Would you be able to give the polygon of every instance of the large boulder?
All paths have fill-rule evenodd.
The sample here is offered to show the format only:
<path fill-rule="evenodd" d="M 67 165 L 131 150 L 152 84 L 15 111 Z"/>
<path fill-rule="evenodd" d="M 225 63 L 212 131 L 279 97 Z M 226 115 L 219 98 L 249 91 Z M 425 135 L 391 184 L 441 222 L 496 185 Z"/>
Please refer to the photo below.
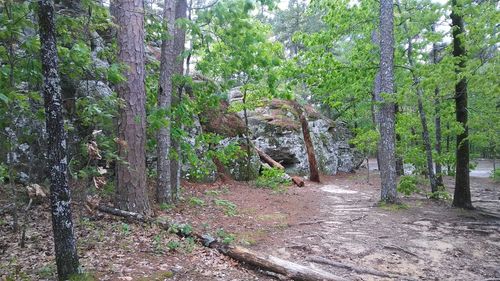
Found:
<path fill-rule="evenodd" d="M 274 99 L 263 106 L 248 112 L 250 130 L 252 134 L 253 143 L 285 167 L 288 173 L 295 174 L 308 174 L 309 166 L 299 119 L 291 101 Z M 311 106 L 302 107 L 306 114 L 319 168 L 322 173 L 332 175 L 338 172 L 351 172 L 362 163 L 362 155 L 349 145 L 349 141 L 352 136 L 344 123 L 340 122 L 335 122 L 323 116 Z"/>

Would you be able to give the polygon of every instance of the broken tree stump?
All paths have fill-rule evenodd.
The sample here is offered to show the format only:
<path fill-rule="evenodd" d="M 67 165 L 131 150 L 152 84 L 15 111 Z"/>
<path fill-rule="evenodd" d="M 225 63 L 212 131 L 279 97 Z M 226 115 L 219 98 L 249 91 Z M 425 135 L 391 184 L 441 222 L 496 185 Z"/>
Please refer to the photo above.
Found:
<path fill-rule="evenodd" d="M 297 176 L 292 176 L 291 179 L 293 183 L 299 187 L 303 187 L 304 185 L 304 180 L 301 178 Z"/>

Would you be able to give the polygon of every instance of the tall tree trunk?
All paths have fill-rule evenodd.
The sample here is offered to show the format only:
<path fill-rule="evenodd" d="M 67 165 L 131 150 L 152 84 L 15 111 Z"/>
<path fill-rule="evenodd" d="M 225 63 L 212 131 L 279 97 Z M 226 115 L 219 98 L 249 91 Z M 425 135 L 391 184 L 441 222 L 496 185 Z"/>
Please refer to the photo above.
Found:
<path fill-rule="evenodd" d="M 179 195 L 178 192 L 180 185 L 180 172 L 182 156 L 180 146 L 180 141 L 182 141 L 172 134 L 171 139 L 172 144 L 171 149 L 175 152 L 175 156 L 171 160 L 171 177 L 172 199 L 173 201 L 177 201 Z M 176 25 L 174 40 L 174 54 L 176 59 L 175 64 L 175 73 L 181 77 L 184 73 L 184 61 L 182 54 L 185 49 L 185 29 Z M 175 20 L 187 18 L 187 0 L 177 0 L 175 10 Z M 172 108 L 175 108 L 181 103 L 184 83 L 177 85 L 177 92 L 173 91 L 172 102 Z M 173 130 L 181 130 L 182 128 L 181 120 L 178 116 L 174 116 Z"/>
<path fill-rule="evenodd" d="M 417 97 L 418 109 L 421 123 L 422 127 L 422 134 L 426 155 L 428 172 L 430 183 L 431 188 L 431 192 L 438 192 L 438 187 L 434 171 L 432 153 L 432 147 L 427 124 L 427 120 L 425 111 L 423 105 L 423 92 L 420 86 L 417 83 Z"/>
<path fill-rule="evenodd" d="M 435 149 L 439 159 L 435 164 L 436 174 L 436 182 L 438 186 L 444 186 L 443 178 L 443 174 L 441 160 L 442 150 L 441 145 L 442 147 L 442 142 L 441 119 L 441 108 L 439 92 L 439 88 L 436 87 L 435 92 L 435 121 Z"/>
<path fill-rule="evenodd" d="M 54 232 L 55 255 L 59 280 L 66 280 L 72 275 L 78 273 L 79 264 L 73 226 L 71 208 L 71 199 L 67 171 L 68 166 L 67 157 L 67 139 L 63 121 L 60 81 L 58 70 L 58 60 L 53 2 L 49 0 L 39 0 L 39 19 L 43 81 L 42 93 L 44 97 L 46 124 L 48 139 L 48 160 L 50 185 L 50 196 L 53 232 Z"/>
<path fill-rule="evenodd" d="M 397 176 L 401 176 L 404 175 L 404 163 L 403 158 L 402 156 L 397 154 L 397 148 L 396 150 L 396 172 Z M 395 118 L 396 118 L 398 113 L 400 113 L 400 109 L 398 105 L 396 103 L 395 105 Z M 396 144 L 401 141 L 401 137 L 399 133 L 398 135 L 396 132 Z"/>
<path fill-rule="evenodd" d="M 437 186 L 444 186 L 443 180 L 443 176 L 441 160 L 442 152 L 442 141 L 441 118 L 441 104 L 439 88 L 437 86 L 435 89 L 434 101 L 435 113 L 434 124 L 435 122 L 435 148 L 437 155 L 439 159 L 435 164 L 436 176 L 436 182 Z M 433 64 L 437 64 L 439 61 L 438 54 L 438 50 L 436 44 L 433 44 L 432 53 Z M 436 27 L 433 24 L 430 29 L 434 32 Z"/>
<path fill-rule="evenodd" d="M 413 70 L 412 75 L 414 84 L 416 88 L 417 100 L 417 105 L 420 119 L 422 127 L 422 137 L 426 154 L 427 166 L 427 170 L 430 182 L 431 192 L 438 192 L 436 179 L 434 171 L 432 155 L 432 147 L 427 124 L 427 119 L 423 104 L 423 91 L 420 84 L 420 79 Z M 407 42 L 408 46 L 407 53 L 408 62 L 409 66 L 413 69 L 415 68 L 415 63 L 413 59 L 413 47 L 412 36 L 409 32 L 406 22 L 403 22 L 403 27 L 405 31 L 407 38 Z M 399 12 L 401 13 L 401 9 L 400 7 L 399 0 L 397 0 Z"/>
<path fill-rule="evenodd" d="M 450 152 L 450 145 L 451 139 L 450 141 L 450 136 L 451 135 L 447 134 L 446 139 L 446 153 L 449 154 Z M 451 167 L 449 159 L 446 164 L 447 164 L 447 175 L 451 175 Z M 446 127 L 448 133 L 450 130 L 450 125 L 449 120 L 447 123 L 446 121 Z"/>
<path fill-rule="evenodd" d="M 299 118 L 301 125 L 304 141 L 308 158 L 309 167 L 310 173 L 310 180 L 314 182 L 320 182 L 319 170 L 317 164 L 314 148 L 310 134 L 308 123 L 304 112 L 298 103 L 299 102 L 294 102 L 294 106 Z"/>
<path fill-rule="evenodd" d="M 467 87 L 467 83 L 466 78 L 461 78 L 455 86 L 456 121 L 461 124 L 464 130 L 456 136 L 456 164 L 455 189 L 453 201 L 452 205 L 456 207 L 471 209 L 473 208 L 471 201 L 469 169 L 469 151 L 468 128 Z M 452 23 L 453 47 L 453 56 L 458 59 L 455 71 L 459 78 L 466 67 L 466 51 L 465 46 L 462 41 L 465 35 L 464 22 L 462 17 L 463 7 L 459 4 L 457 0 L 452 0 L 452 11 L 451 15 Z"/>
<path fill-rule="evenodd" d="M 127 81 L 117 85 L 116 89 L 119 97 L 124 101 L 124 106 L 120 108 L 118 123 L 118 155 L 122 161 L 118 161 L 116 168 L 117 179 L 116 202 L 119 208 L 149 215 L 150 211 L 146 181 L 145 141 L 146 137 L 145 86 L 145 71 L 144 22 L 143 0 L 122 0 L 111 2 L 115 20 L 118 26 L 117 39 L 119 51 L 118 60 L 126 65 L 124 75 Z"/>
<path fill-rule="evenodd" d="M 246 100 L 247 102 L 247 90 L 243 88 L 243 95 L 242 102 L 244 106 L 243 111 L 244 115 L 245 129 L 246 151 L 246 166 L 247 180 L 250 180 L 251 176 L 250 174 L 251 162 L 251 147 L 250 134 L 248 116 Z"/>
<path fill-rule="evenodd" d="M 376 97 L 380 97 L 380 94 L 375 94 L 377 93 L 375 92 L 380 90 L 379 86 L 380 84 L 380 76 L 379 72 L 377 72 L 374 83 L 374 90 L 372 93 L 371 112 L 373 125 L 379 132 L 378 123 L 379 125 L 376 106 L 378 106 L 377 104 Z M 380 170 L 380 165 L 378 148 L 375 152 L 375 156 L 377 161 L 377 170 L 381 171 Z"/>
<path fill-rule="evenodd" d="M 173 87 L 172 79 L 174 75 L 175 67 L 174 39 L 175 33 L 175 1 L 169 0 L 165 0 L 164 5 L 163 19 L 164 23 L 164 27 L 169 33 L 168 38 L 162 40 L 161 50 L 160 75 L 158 98 L 158 109 L 164 111 L 168 123 L 160 128 L 157 135 L 157 175 L 158 173 L 156 196 L 159 203 L 173 203 L 172 192 L 172 171 L 170 155 L 171 143 L 171 111 Z"/>
<path fill-rule="evenodd" d="M 381 94 L 385 94 L 390 96 L 394 95 L 394 46 L 393 23 L 393 0 L 381 0 L 380 3 L 380 67 L 380 93 L 375 93 L 379 96 L 375 98 L 382 101 L 380 108 L 378 120 L 380 129 L 379 154 L 381 182 L 381 200 L 386 202 L 393 203 L 397 202 L 396 178 L 395 135 L 395 120 L 394 103 L 389 99 L 382 98 Z"/>

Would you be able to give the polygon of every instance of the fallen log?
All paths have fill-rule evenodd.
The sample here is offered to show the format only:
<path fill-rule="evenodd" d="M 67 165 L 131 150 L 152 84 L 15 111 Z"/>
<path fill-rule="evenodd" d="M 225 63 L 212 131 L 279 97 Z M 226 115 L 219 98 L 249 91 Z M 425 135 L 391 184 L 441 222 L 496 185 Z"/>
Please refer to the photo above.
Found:
<path fill-rule="evenodd" d="M 304 185 L 304 180 L 301 178 L 297 176 L 292 176 L 291 179 L 293 183 L 299 187 L 303 187 Z"/>
<path fill-rule="evenodd" d="M 283 165 L 273 159 L 267 154 L 263 151 L 256 147 L 255 148 L 261 160 L 270 165 L 271 167 L 283 170 L 285 169 Z"/>
<path fill-rule="evenodd" d="M 196 239 L 200 243 L 207 247 L 214 249 L 227 256 L 239 262 L 253 266 L 263 270 L 283 275 L 289 279 L 303 281 L 340 281 L 347 280 L 328 272 L 317 269 L 310 268 L 305 266 L 270 255 L 262 255 L 241 247 L 228 245 L 220 242 L 208 235 L 201 235 L 195 232 L 187 234 L 179 230 L 176 234 L 183 237 L 191 237 Z M 155 224 L 166 230 L 170 229 L 172 224 L 165 222 L 160 222 L 137 213 L 122 210 L 103 205 L 98 205 L 97 209 L 102 212 L 113 215 L 137 221 L 143 223 L 148 223 Z"/>
<path fill-rule="evenodd" d="M 269 271 L 281 274 L 293 280 L 301 280 L 305 281 L 314 280 L 320 281 L 325 280 L 347 280 L 328 272 L 318 269 L 314 269 L 270 255 L 261 255 L 244 248 L 236 246 L 231 246 L 221 252 L 238 261 Z"/>

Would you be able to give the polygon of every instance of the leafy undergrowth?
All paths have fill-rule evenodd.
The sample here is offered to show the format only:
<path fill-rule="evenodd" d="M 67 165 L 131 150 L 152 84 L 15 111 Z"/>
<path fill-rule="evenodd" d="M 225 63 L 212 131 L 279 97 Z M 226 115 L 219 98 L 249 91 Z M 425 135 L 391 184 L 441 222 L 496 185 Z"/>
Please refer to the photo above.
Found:
<path fill-rule="evenodd" d="M 257 189 L 244 183 L 230 182 L 226 184 L 195 184 L 185 183 L 180 204 L 154 206 L 157 219 L 176 223 L 169 232 L 154 225 L 139 224 L 96 212 L 91 213 L 74 203 L 74 219 L 80 260 L 86 275 L 73 278 L 75 280 L 211 280 L 215 279 L 232 280 L 266 280 L 269 278 L 241 266 L 232 260 L 213 250 L 205 248 L 190 238 L 180 238 L 172 233 L 179 229 L 187 234 L 193 231 L 209 234 L 226 243 L 232 243 L 251 247 L 286 228 L 295 217 L 285 210 L 300 207 L 299 198 L 293 191 L 277 194 L 271 190 Z M 4 214 L 0 219 L 0 280 L 55 280 L 56 271 L 54 261 L 50 215 L 47 201 L 41 204 L 33 206 L 26 217 L 26 246 L 22 249 L 19 244 L 21 233 L 13 233 L 11 226 L 12 217 Z M 20 213 L 21 224 L 24 224 L 24 214 Z M 298 209 L 294 214 L 301 214 Z"/>

